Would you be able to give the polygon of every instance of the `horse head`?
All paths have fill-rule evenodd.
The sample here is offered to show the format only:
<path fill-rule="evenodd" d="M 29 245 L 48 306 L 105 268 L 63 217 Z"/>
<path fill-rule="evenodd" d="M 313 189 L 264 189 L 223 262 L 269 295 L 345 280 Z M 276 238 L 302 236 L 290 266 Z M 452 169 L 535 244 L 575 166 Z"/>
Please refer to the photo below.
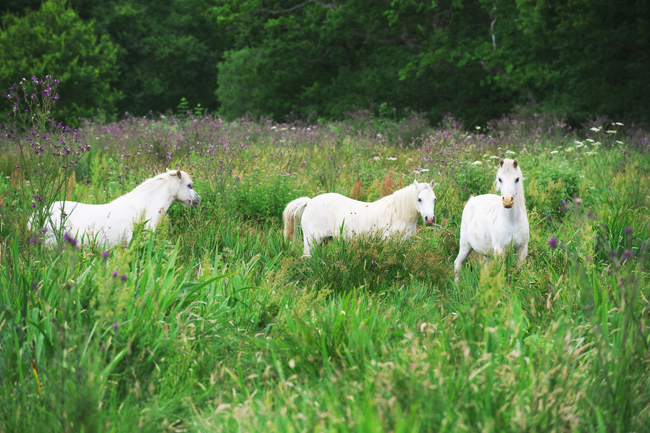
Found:
<path fill-rule="evenodd" d="M 188 174 L 180 170 L 174 171 L 172 170 L 168 172 L 171 182 L 170 190 L 176 201 L 184 205 L 184 206 L 197 207 L 200 201 L 200 197 L 197 192 L 193 189 L 192 180 Z"/>
<path fill-rule="evenodd" d="M 430 184 L 425 182 L 423 183 L 418 183 L 415 179 L 413 185 L 415 186 L 417 193 L 417 197 L 416 208 L 417 210 L 423 218 L 426 225 L 431 226 L 435 221 L 434 209 L 436 198 L 432 188 L 435 184 L 434 180 Z"/>
<path fill-rule="evenodd" d="M 501 159 L 499 168 L 497 172 L 496 181 L 496 191 L 500 191 L 504 208 L 509 209 L 513 207 L 523 176 L 517 160 L 507 159 Z"/>

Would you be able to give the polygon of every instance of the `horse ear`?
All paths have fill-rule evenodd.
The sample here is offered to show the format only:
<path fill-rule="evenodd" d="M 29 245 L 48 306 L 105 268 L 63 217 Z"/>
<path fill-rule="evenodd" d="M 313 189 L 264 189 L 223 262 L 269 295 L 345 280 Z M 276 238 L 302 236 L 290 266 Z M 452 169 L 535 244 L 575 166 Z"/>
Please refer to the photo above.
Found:
<path fill-rule="evenodd" d="M 176 175 L 180 180 L 182 178 L 182 174 L 180 170 L 177 170 Z"/>
<path fill-rule="evenodd" d="M 504 161 L 502 158 L 500 161 L 500 167 L 503 167 L 504 163 Z"/>
<path fill-rule="evenodd" d="M 435 180 L 432 179 L 431 183 L 430 184 L 432 188 L 436 186 Z"/>
<path fill-rule="evenodd" d="M 516 158 L 513 163 L 514 168 L 516 169 L 518 166 L 518 162 Z"/>
<path fill-rule="evenodd" d="M 413 184 L 417 186 L 418 184 L 417 180 L 414 179 L 414 180 Z"/>

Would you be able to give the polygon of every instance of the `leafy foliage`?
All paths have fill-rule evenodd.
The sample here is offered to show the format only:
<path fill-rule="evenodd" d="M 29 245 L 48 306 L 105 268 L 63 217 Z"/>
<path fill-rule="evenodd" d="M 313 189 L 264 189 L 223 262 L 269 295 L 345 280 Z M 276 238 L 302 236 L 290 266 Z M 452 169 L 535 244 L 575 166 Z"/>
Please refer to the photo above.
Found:
<path fill-rule="evenodd" d="M 79 124 L 78 117 L 94 118 L 96 114 L 96 108 L 112 114 L 122 94 L 114 88 L 118 73 L 116 56 L 117 48 L 107 36 L 96 37 L 93 23 L 83 22 L 71 8 L 65 6 L 65 0 L 48 0 L 39 11 L 30 11 L 23 17 L 9 15 L 3 16 L 0 34 L 0 82 L 8 87 L 21 77 L 27 78 L 51 75 L 60 79 L 59 92 L 65 95 L 64 101 L 58 105 L 54 115 L 59 121 L 64 119 L 71 124 Z M 10 110 L 5 99 L 0 106 L 8 111 Z"/>
<path fill-rule="evenodd" d="M 279 175 L 263 176 L 258 173 L 249 176 L 236 187 L 232 191 L 230 199 L 238 213 L 245 219 L 252 219 L 260 221 L 279 220 L 282 218 L 282 213 L 285 207 L 290 201 L 305 195 L 305 193 L 302 188 L 294 186 L 291 177 Z"/>

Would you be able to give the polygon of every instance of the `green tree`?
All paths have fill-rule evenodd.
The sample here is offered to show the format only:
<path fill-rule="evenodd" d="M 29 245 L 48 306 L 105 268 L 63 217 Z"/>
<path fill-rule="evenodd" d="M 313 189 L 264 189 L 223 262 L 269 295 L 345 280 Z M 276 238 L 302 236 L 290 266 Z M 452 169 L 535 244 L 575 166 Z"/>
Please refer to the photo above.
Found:
<path fill-rule="evenodd" d="M 112 114 L 121 95 L 113 86 L 118 75 L 118 69 L 116 63 L 116 48 L 107 35 L 97 39 L 92 22 L 84 23 L 74 11 L 65 5 L 64 0 L 49 0 L 37 11 L 29 11 L 22 17 L 8 14 L 3 17 L 0 33 L 0 86 L 5 89 L 24 78 L 43 77 L 49 74 L 60 79 L 59 92 L 62 98 L 57 105 L 54 117 L 74 125 L 79 117 L 89 118 L 96 115 L 96 108 Z M 8 108 L 7 102 L 3 101 L 3 107 Z"/>
<path fill-rule="evenodd" d="M 264 84 L 255 105 L 264 113 L 278 117 L 291 111 L 315 110 L 325 116 L 337 116 L 354 106 L 385 105 L 399 109 L 409 107 L 429 112 L 433 121 L 448 113 L 464 118 L 466 124 L 485 121 L 498 116 L 521 104 L 532 104 L 545 109 L 567 112 L 576 123 L 593 114 L 642 118 L 647 116 L 647 104 L 640 95 L 650 94 L 650 4 L 625 0 L 613 4 L 604 0 L 441 0 L 432 2 L 351 0 L 338 2 L 287 0 L 268 2 L 261 0 L 224 0 L 212 9 L 220 27 L 234 38 L 234 50 L 249 47 L 263 53 L 263 62 L 256 67 L 259 82 Z"/>
<path fill-rule="evenodd" d="M 207 0 L 162 0 L 154 2 L 147 0 L 70 0 L 70 4 L 84 20 L 94 20 L 97 35 L 110 35 L 111 40 L 118 46 L 117 61 L 121 72 L 116 85 L 126 97 L 117 103 L 120 114 L 127 112 L 136 115 L 146 115 L 149 111 L 162 112 L 175 109 L 184 96 L 192 108 L 199 104 L 209 110 L 217 110 L 218 104 L 214 93 L 217 83 L 217 64 L 221 59 L 225 41 L 209 12 Z"/>

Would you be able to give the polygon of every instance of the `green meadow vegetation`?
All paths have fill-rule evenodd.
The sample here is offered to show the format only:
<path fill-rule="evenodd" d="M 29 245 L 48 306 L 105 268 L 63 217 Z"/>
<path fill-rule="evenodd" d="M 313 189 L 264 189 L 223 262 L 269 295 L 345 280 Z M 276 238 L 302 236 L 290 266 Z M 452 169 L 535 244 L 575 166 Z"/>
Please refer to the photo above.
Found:
<path fill-rule="evenodd" d="M 341 121 L 303 123 L 241 118 L 229 123 L 211 116 L 126 118 L 118 123 L 87 122 L 77 130 L 32 134 L 30 141 L 3 133 L 0 166 L 0 431 L 122 432 L 309 431 L 405 432 L 418 431 L 530 431 L 641 432 L 650 430 L 650 354 L 648 246 L 650 215 L 650 136 L 642 129 L 599 118 L 574 131 L 552 115 L 521 111 L 489 123 L 487 129 L 467 129 L 451 117 L 431 128 L 419 114 L 389 121 L 360 110 Z M 57 247 L 44 246 L 38 232 L 26 230 L 28 216 L 56 198 L 104 204 L 168 167 L 189 172 L 203 201 L 196 210 L 174 204 L 153 233 L 136 224 L 136 236 L 127 246 L 78 248 L 63 239 Z M 417 234 L 408 240 L 375 238 L 333 239 L 317 249 L 311 258 L 302 258 L 302 239 L 283 240 L 281 214 L 285 204 L 297 197 L 331 191 L 372 202 L 414 181 L 436 181 L 436 226 L 429 230 L 419 221 Z M 473 257 L 463 269 L 458 285 L 453 282 L 453 261 L 457 255 L 461 209 L 471 194 L 492 193 L 498 159 L 516 157 L 523 171 L 531 238 L 526 264 L 517 269 L 514 253 L 486 261 Z M 51 163 L 50 150 L 66 140 L 84 150 L 81 156 L 69 152 L 52 157 L 73 160 L 63 171 L 35 171 Z M 41 185 L 54 185 L 49 194 Z"/>

